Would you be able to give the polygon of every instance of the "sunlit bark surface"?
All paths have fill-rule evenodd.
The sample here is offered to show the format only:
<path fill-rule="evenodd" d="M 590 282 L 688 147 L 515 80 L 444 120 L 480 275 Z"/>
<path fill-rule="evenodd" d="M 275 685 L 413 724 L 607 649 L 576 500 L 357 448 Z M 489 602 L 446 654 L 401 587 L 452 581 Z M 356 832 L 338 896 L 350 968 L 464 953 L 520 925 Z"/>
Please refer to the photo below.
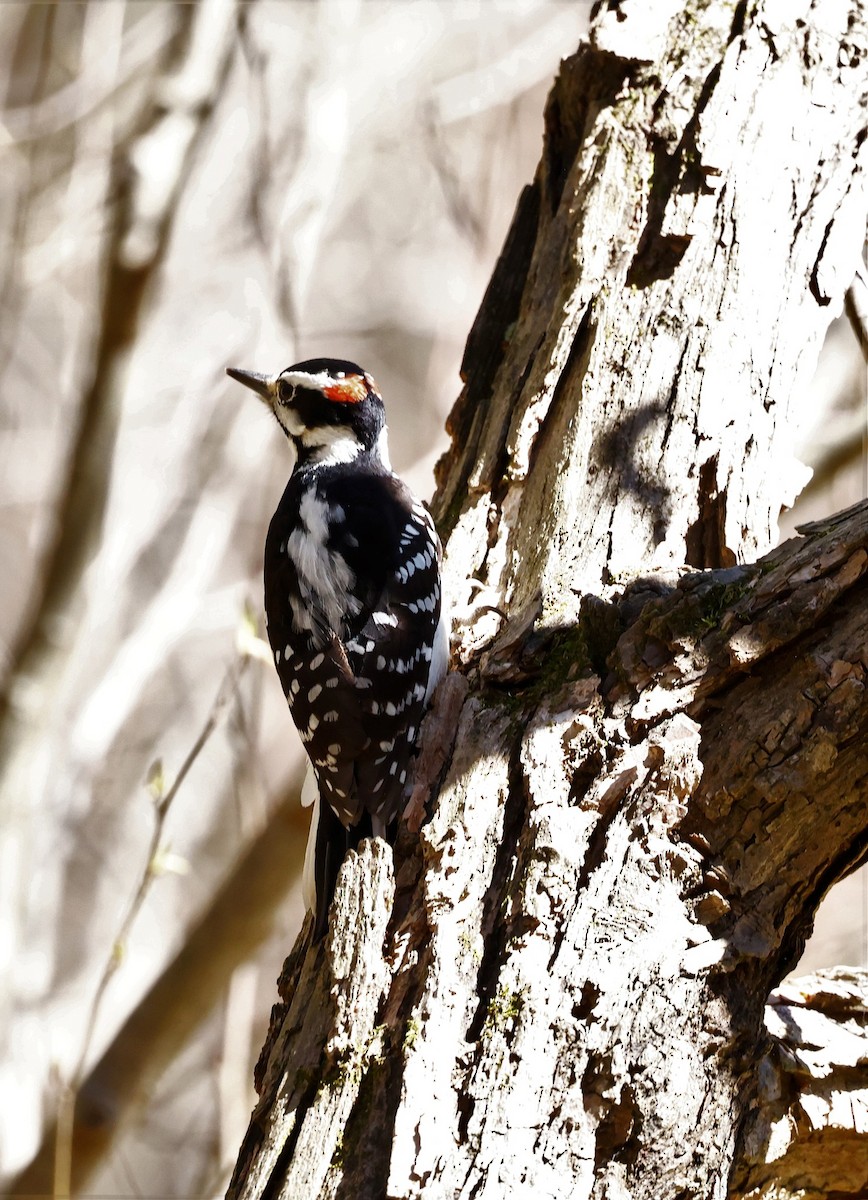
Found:
<path fill-rule="evenodd" d="M 767 1131 L 787 1113 L 759 1116 L 774 1090 L 764 1015 L 768 993 L 797 958 L 822 893 L 868 854 L 864 803 L 868 781 L 866 678 L 868 503 L 816 525 L 772 552 L 775 515 L 800 483 L 791 452 L 792 396 L 853 276 L 866 221 L 864 109 L 868 96 L 865 11 L 855 3 L 600 5 L 589 44 L 564 63 L 547 105 L 545 149 L 533 184 L 527 189 L 465 352 L 465 388 L 450 420 L 454 448 L 441 464 L 435 509 L 448 540 L 446 576 L 455 611 L 455 673 L 441 691 L 424 739 L 446 753 L 420 833 L 405 831 L 392 858 L 381 844 L 366 844 L 343 868 L 329 938 L 317 948 L 303 935 L 287 962 L 257 1078 L 260 1095 L 230 1190 L 231 1197 L 725 1197 L 734 1168 L 743 1194 L 761 1195 L 775 1168 Z M 839 1140 L 840 1170 L 820 1161 L 832 1142 L 817 1122 L 817 1179 L 840 1178 L 845 1196 L 863 1187 L 857 1138 Z"/>

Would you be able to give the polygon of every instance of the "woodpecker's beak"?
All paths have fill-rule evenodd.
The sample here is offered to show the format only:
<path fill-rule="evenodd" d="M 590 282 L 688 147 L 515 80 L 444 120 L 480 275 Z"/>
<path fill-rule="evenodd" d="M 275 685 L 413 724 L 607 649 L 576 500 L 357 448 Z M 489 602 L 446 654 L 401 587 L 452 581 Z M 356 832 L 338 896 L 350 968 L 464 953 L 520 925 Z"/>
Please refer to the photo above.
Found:
<path fill-rule="evenodd" d="M 272 403 L 272 392 L 273 382 L 272 378 L 266 375 L 241 369 L 227 368 L 226 372 L 229 376 L 257 393 L 270 407 Z"/>

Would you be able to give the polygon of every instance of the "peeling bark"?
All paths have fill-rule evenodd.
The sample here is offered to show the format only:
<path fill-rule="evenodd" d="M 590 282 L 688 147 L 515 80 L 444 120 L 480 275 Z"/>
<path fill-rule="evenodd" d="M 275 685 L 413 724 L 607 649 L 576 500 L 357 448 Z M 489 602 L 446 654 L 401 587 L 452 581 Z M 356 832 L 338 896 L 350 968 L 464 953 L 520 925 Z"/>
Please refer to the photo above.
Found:
<path fill-rule="evenodd" d="M 838 968 L 791 982 L 772 993 L 766 1012 L 766 1025 L 772 1040 L 759 1065 L 760 1084 L 756 1108 L 745 1130 L 742 1156 L 731 1190 L 732 1200 L 757 1200 L 771 1196 L 804 1200 L 857 1200 L 868 1192 L 868 1157 L 865 1152 L 868 1129 L 868 1087 L 865 1080 L 868 1063 L 868 973 Z"/>
<path fill-rule="evenodd" d="M 259 1100 L 229 1193 L 232 1197 L 725 1197 L 735 1165 L 749 1188 L 763 1187 L 762 1107 L 769 1069 L 765 998 L 795 960 L 822 893 L 868 854 L 864 804 L 868 781 L 867 641 L 868 503 L 805 530 L 804 536 L 772 551 L 774 519 L 798 477 L 789 455 L 790 395 L 850 282 L 865 222 L 863 109 L 868 98 L 868 30 L 859 4 L 658 3 L 638 16 L 627 3 L 599 5 L 590 43 L 564 64 L 547 106 L 545 147 L 471 336 L 435 507 L 449 540 L 445 574 L 456 612 L 455 676 L 423 734 L 429 765 L 411 804 L 414 829 L 448 711 L 457 712 L 419 836 L 403 831 L 393 857 L 369 842 L 343 866 L 329 938 L 312 948 L 306 931 L 287 962 L 258 1074 Z"/>

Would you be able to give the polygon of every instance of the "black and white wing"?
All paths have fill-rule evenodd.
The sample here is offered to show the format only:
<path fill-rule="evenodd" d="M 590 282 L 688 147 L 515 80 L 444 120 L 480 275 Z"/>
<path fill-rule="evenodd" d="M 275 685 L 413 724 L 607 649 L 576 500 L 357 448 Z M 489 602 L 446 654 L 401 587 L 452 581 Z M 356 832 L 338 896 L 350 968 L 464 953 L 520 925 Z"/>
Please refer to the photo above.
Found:
<path fill-rule="evenodd" d="M 364 476 L 334 471 L 315 497 L 299 500 L 281 525 L 281 507 L 275 515 L 266 548 L 266 608 L 277 669 L 316 778 L 320 800 L 316 836 L 317 931 L 324 931 L 337 871 L 347 849 L 369 834 L 385 835 L 399 813 L 427 698 L 446 668 L 447 640 L 441 614 L 440 545 L 429 513 L 398 478 L 385 471 Z"/>

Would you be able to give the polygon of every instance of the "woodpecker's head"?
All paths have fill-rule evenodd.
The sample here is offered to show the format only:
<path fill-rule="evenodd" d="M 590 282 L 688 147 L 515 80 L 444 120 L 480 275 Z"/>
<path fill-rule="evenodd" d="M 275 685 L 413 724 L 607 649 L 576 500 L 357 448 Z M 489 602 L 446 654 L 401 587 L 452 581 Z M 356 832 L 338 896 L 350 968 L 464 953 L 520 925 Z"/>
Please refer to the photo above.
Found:
<path fill-rule="evenodd" d="M 373 378 L 355 363 L 339 359 L 317 358 L 298 363 L 272 376 L 227 367 L 228 375 L 256 392 L 272 411 L 286 434 L 295 445 L 300 463 L 330 464 L 350 461 L 362 453 L 374 453 L 389 467 L 384 406 Z"/>

